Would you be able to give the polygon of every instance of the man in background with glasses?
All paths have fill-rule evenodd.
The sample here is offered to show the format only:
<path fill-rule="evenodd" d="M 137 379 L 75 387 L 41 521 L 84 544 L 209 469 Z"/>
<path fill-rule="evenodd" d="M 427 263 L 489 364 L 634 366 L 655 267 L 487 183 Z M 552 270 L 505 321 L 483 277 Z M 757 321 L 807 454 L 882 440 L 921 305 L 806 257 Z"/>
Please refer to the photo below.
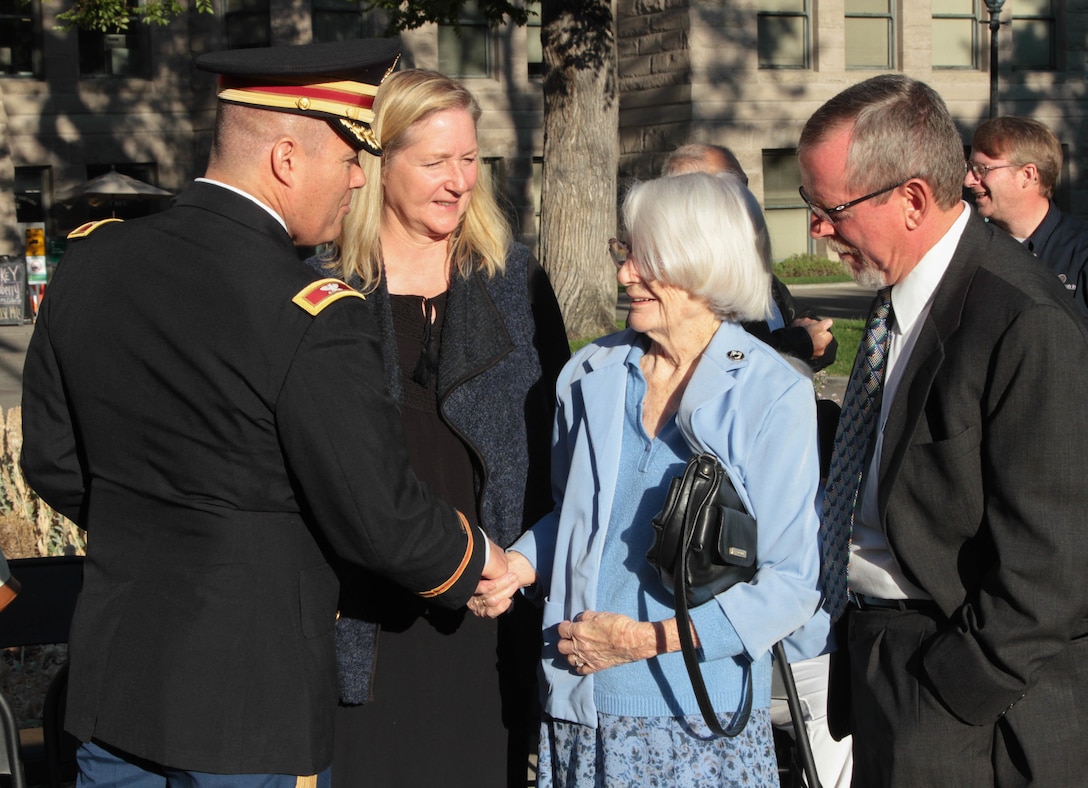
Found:
<path fill-rule="evenodd" d="M 974 196 L 979 214 L 1010 234 L 1056 273 L 1063 284 L 1073 296 L 1080 311 L 1088 317 L 1088 224 L 1063 214 L 1052 199 L 1063 161 L 1063 152 L 1058 138 L 1047 126 L 1031 118 L 1004 116 L 985 121 L 974 132 L 964 185 Z"/>
<path fill-rule="evenodd" d="M 1051 274 L 1004 233 L 980 220 L 962 200 L 962 139 L 943 101 L 930 87 L 901 75 L 882 75 L 850 87 L 823 105 L 804 126 L 798 148 L 803 195 L 813 210 L 810 233 L 838 252 L 854 277 L 880 290 L 845 397 L 825 499 L 823 544 L 837 548 L 824 555 L 826 605 L 833 618 L 845 610 L 848 699 L 830 690 L 850 711 L 856 788 L 875 786 L 1066 786 L 1083 784 L 1088 765 L 1088 616 L 1088 531 L 1083 524 L 1088 505 L 1088 422 L 1081 415 L 1088 378 L 1088 326 Z"/>

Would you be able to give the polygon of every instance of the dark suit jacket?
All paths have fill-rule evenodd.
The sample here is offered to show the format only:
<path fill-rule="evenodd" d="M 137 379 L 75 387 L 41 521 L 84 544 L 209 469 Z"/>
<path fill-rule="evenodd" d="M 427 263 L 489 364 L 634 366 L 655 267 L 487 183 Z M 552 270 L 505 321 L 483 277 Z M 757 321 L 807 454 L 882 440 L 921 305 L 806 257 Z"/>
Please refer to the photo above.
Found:
<path fill-rule="evenodd" d="M 922 648 L 924 678 L 948 709 L 970 725 L 993 724 L 1003 713 L 1029 746 L 1053 740 L 1054 728 L 1074 727 L 1074 735 L 1084 741 L 1088 690 L 1084 665 L 1088 658 L 1084 636 L 1088 631 L 1088 530 L 1084 524 L 1088 505 L 1088 422 L 1082 411 L 1088 384 L 1088 332 L 1074 305 L 1052 275 L 1011 238 L 972 216 L 937 292 L 889 412 L 879 474 L 879 513 L 888 544 L 910 580 L 928 592 L 948 617 L 949 624 Z M 1081 708 L 1077 724 L 1069 711 Z"/>
<path fill-rule="evenodd" d="M 92 737 L 158 764 L 206 772 L 314 774 L 330 764 L 337 691 L 333 636 L 339 586 L 327 557 L 387 575 L 417 593 L 451 582 L 436 599 L 451 607 L 462 605 L 473 591 L 485 558 L 479 531 L 463 529 L 456 511 L 426 494 L 409 470 L 399 418 L 385 385 L 377 330 L 362 298 L 344 297 L 312 316 L 291 299 L 315 280 L 274 218 L 254 203 L 213 184 L 195 183 L 167 211 L 141 220 L 105 226 L 71 247 L 43 303 L 27 356 L 23 397 L 23 468 L 31 484 L 50 504 L 89 530 L 84 586 L 72 627 L 67 728 L 84 742 Z"/>

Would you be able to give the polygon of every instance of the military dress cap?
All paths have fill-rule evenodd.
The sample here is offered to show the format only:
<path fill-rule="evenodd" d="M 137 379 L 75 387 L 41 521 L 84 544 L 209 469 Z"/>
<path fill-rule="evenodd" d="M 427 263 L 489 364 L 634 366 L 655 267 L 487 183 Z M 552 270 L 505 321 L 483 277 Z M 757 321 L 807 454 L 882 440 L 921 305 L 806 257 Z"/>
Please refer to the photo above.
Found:
<path fill-rule="evenodd" d="M 372 107 L 379 85 L 396 66 L 400 51 L 399 41 L 392 39 L 356 39 L 291 46 L 240 49 L 206 53 L 196 59 L 196 67 L 219 75 L 218 98 L 226 102 L 325 119 L 336 132 L 356 150 L 364 149 L 375 155 L 381 155 L 380 145 L 370 126 L 374 118 Z"/>

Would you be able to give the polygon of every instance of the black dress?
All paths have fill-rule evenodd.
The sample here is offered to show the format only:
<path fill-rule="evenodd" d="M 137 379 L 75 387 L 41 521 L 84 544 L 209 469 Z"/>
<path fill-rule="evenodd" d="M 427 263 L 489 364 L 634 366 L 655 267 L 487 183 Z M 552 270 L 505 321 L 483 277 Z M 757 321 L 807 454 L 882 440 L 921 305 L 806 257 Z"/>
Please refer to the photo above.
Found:
<path fill-rule="evenodd" d="M 369 619 L 381 622 L 372 703 L 339 709 L 337 723 L 350 732 L 339 731 L 333 771 L 335 788 L 420 788 L 427 786 L 486 788 L 507 785 L 507 732 L 504 727 L 497 666 L 497 622 L 479 619 L 464 610 L 450 611 L 434 607 L 389 583 Z M 476 525 L 478 519 L 471 454 L 461 440 L 439 417 L 436 392 L 436 371 L 446 299 L 445 293 L 432 299 L 390 294 L 402 379 L 401 414 L 413 472 L 437 494 L 463 512 Z M 427 321 L 424 309 L 435 318 Z"/>

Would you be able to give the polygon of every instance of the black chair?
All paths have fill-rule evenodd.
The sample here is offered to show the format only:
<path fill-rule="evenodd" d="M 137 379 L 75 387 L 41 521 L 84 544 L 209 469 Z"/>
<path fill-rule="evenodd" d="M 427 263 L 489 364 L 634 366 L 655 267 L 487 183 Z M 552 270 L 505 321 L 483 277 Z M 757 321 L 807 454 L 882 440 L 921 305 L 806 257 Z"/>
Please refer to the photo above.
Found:
<path fill-rule="evenodd" d="M 8 560 L 12 574 L 23 586 L 19 594 L 0 615 L 0 648 L 66 643 L 77 597 L 82 584 L 83 556 L 60 556 L 52 557 Z M 7 699 L 0 696 L 0 720 L 3 724 L 6 744 L 0 751 L 7 753 L 7 768 L 0 762 L 0 786 L 7 784 L 15 788 L 31 785 L 47 785 L 51 788 L 60 788 L 64 781 L 74 779 L 76 740 L 63 731 L 64 708 L 68 671 L 65 664 L 52 679 L 43 703 L 43 727 L 18 730 Z"/>

